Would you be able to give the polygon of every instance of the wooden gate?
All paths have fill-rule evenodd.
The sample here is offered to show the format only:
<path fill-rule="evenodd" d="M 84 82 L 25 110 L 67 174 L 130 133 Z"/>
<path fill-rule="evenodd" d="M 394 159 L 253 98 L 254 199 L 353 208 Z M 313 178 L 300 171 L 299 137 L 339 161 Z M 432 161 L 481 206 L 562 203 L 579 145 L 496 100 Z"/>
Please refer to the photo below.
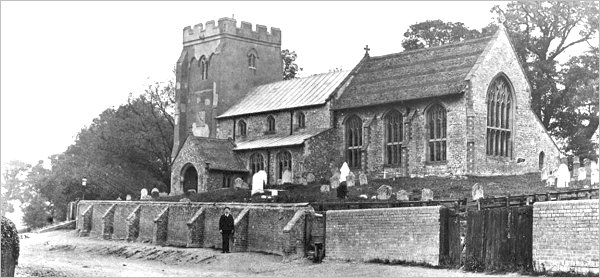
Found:
<path fill-rule="evenodd" d="M 465 270 L 476 271 L 512 271 L 523 270 L 528 271 L 532 270 L 532 240 L 533 206 L 526 206 L 524 207 L 498 208 L 481 210 L 468 211 L 467 217 L 466 250 L 464 266 Z"/>

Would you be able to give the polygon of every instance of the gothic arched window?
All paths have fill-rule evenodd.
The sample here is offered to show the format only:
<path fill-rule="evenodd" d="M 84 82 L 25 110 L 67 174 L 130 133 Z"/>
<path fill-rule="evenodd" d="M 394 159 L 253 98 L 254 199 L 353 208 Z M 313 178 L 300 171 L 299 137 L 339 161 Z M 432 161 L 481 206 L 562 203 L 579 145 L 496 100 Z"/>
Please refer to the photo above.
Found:
<path fill-rule="evenodd" d="M 264 163 L 263 156 L 259 153 L 255 153 L 250 156 L 250 167 L 251 173 L 252 175 L 261 170 L 264 170 Z"/>
<path fill-rule="evenodd" d="M 386 159 L 386 164 L 391 165 L 401 165 L 401 154 L 403 138 L 403 118 L 401 113 L 396 110 L 391 110 L 385 117 L 385 143 L 386 153 L 385 151 Z"/>
<path fill-rule="evenodd" d="M 509 158 L 512 157 L 512 127 L 513 123 L 512 114 L 513 108 L 512 91 L 511 86 L 508 81 L 504 76 L 498 76 L 491 84 L 488 90 L 487 97 L 487 112 L 486 153 L 490 156 L 505 157 Z"/>
<path fill-rule="evenodd" d="M 276 129 L 275 128 L 275 118 L 271 115 L 269 115 L 266 120 L 267 128 L 267 132 L 270 133 L 274 133 Z"/>
<path fill-rule="evenodd" d="M 277 179 L 282 179 L 283 175 L 283 171 L 284 173 L 286 169 L 291 171 L 292 167 L 292 160 L 291 153 L 288 151 L 282 151 L 277 154 L 276 158 L 277 164 Z"/>
<path fill-rule="evenodd" d="M 247 133 L 247 129 L 246 122 L 244 120 L 240 120 L 238 124 L 239 128 L 239 132 L 240 136 L 245 137 Z"/>
<path fill-rule="evenodd" d="M 435 162 L 446 161 L 447 144 L 446 139 L 446 110 L 443 106 L 439 104 L 435 104 L 428 109 L 426 114 L 428 137 L 428 146 L 427 150 L 428 154 L 428 161 Z"/>
<path fill-rule="evenodd" d="M 345 125 L 346 157 L 346 161 L 350 168 L 360 168 L 361 166 L 362 137 L 362 121 L 357 115 L 352 115 L 346 120 Z"/>
<path fill-rule="evenodd" d="M 254 53 L 250 53 L 248 56 L 248 67 L 252 69 L 256 69 L 256 58 L 257 58 L 255 54 Z"/>
<path fill-rule="evenodd" d="M 208 61 L 207 61 L 205 56 L 202 56 L 199 60 L 199 64 L 198 64 L 200 68 L 201 80 L 206 80 L 208 77 Z"/>
<path fill-rule="evenodd" d="M 305 114 L 301 112 L 297 112 L 296 116 L 297 122 L 297 127 L 300 128 L 305 128 Z"/>

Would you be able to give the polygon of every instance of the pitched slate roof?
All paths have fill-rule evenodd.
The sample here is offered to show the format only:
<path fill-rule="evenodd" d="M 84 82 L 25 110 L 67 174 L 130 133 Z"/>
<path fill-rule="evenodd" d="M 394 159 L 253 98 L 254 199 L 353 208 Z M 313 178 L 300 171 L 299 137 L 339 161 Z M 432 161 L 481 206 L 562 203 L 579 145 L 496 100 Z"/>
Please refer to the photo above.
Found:
<path fill-rule="evenodd" d="M 304 143 L 304 141 L 325 131 L 329 129 L 318 129 L 286 136 L 277 136 L 263 137 L 259 139 L 240 142 L 237 142 L 237 146 L 233 150 L 242 150 L 259 149 L 280 147 L 289 146 L 300 145 Z"/>
<path fill-rule="evenodd" d="M 223 118 L 241 115 L 288 109 L 291 108 L 301 107 L 324 104 L 329 97 L 345 78 L 350 71 L 335 71 L 306 77 L 276 82 L 255 87 L 242 99 L 217 118 Z"/>
<path fill-rule="evenodd" d="M 347 88 L 333 104 L 333 109 L 341 109 L 373 105 L 407 100 L 441 96 L 461 93 L 466 84 L 464 81 L 467 75 L 494 36 L 482 38 L 451 44 L 375 57 L 367 57 L 363 59 L 351 74 L 353 78 Z"/>
<path fill-rule="evenodd" d="M 220 139 L 200 137 L 192 136 L 190 135 L 187 140 L 191 140 L 191 146 L 196 154 L 206 163 L 209 163 L 209 169 L 212 170 L 234 171 L 241 172 L 247 172 L 245 165 L 233 152 L 234 144 L 230 141 L 226 139 Z"/>

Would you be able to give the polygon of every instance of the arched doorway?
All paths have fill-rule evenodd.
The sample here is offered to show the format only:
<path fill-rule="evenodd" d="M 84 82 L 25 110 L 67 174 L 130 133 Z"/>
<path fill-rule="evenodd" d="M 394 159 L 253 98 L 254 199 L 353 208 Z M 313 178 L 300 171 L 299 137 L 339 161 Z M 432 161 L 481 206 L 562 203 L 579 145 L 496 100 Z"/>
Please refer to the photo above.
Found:
<path fill-rule="evenodd" d="M 197 171 L 193 165 L 189 164 L 184 167 L 184 168 L 182 176 L 183 178 L 183 191 L 184 193 L 191 189 L 195 190 L 196 192 L 198 189 L 198 175 Z"/>

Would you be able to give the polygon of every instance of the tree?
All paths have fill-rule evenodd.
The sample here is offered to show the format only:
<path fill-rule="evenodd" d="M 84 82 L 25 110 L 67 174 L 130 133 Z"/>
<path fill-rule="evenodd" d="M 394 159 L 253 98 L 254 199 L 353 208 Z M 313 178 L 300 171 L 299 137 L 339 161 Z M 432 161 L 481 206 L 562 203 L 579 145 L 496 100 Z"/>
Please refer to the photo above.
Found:
<path fill-rule="evenodd" d="M 478 30 L 470 29 L 460 22 L 444 22 L 440 20 L 429 20 L 411 25 L 404 35 L 405 39 L 403 39 L 402 44 L 405 51 L 448 44 L 490 35 L 494 33 L 497 28 L 495 25 L 491 24 L 479 31 Z"/>
<path fill-rule="evenodd" d="M 294 50 L 291 52 L 287 49 L 281 51 L 281 57 L 283 61 L 283 80 L 287 80 L 296 78 L 297 73 L 303 69 L 299 68 L 295 61 L 297 57 L 297 55 Z"/>
<path fill-rule="evenodd" d="M 8 201 L 13 201 L 18 200 L 22 203 L 26 202 L 29 195 L 28 184 L 25 182 L 26 176 L 32 165 L 30 165 L 18 160 L 13 160 L 4 165 L 3 170 L 1 184 L 1 194 L 2 198 L 1 207 L 1 213 L 3 217 L 6 212 L 14 212 L 14 206 Z"/>
<path fill-rule="evenodd" d="M 29 228 L 33 229 L 40 228 L 52 223 L 52 218 L 51 207 L 50 202 L 46 201 L 42 196 L 36 195 L 29 204 L 24 207 L 23 212 L 23 221 L 25 225 Z"/>
<path fill-rule="evenodd" d="M 556 119 L 550 123 L 550 127 L 554 135 L 564 139 L 566 144 L 565 151 L 569 152 L 584 158 L 596 159 L 596 151 L 597 146 L 592 140 L 593 133 L 598 129 L 599 121 L 599 117 L 598 106 L 600 101 L 598 93 L 599 87 L 599 49 L 596 47 L 583 54 L 572 58 L 565 64 L 560 72 L 561 82 L 564 87 L 559 94 L 557 112 L 554 117 Z"/>
<path fill-rule="evenodd" d="M 506 20 L 504 24 L 508 31 L 517 53 L 532 86 L 532 108 L 547 129 L 551 129 L 551 124 L 561 106 L 560 91 L 558 87 L 560 75 L 557 69 L 558 64 L 557 57 L 573 46 L 584 43 L 590 44 L 598 30 L 599 15 L 597 2 L 572 1 L 518 1 L 508 3 L 505 11 L 497 5 L 491 10 L 499 16 L 503 16 Z"/>

